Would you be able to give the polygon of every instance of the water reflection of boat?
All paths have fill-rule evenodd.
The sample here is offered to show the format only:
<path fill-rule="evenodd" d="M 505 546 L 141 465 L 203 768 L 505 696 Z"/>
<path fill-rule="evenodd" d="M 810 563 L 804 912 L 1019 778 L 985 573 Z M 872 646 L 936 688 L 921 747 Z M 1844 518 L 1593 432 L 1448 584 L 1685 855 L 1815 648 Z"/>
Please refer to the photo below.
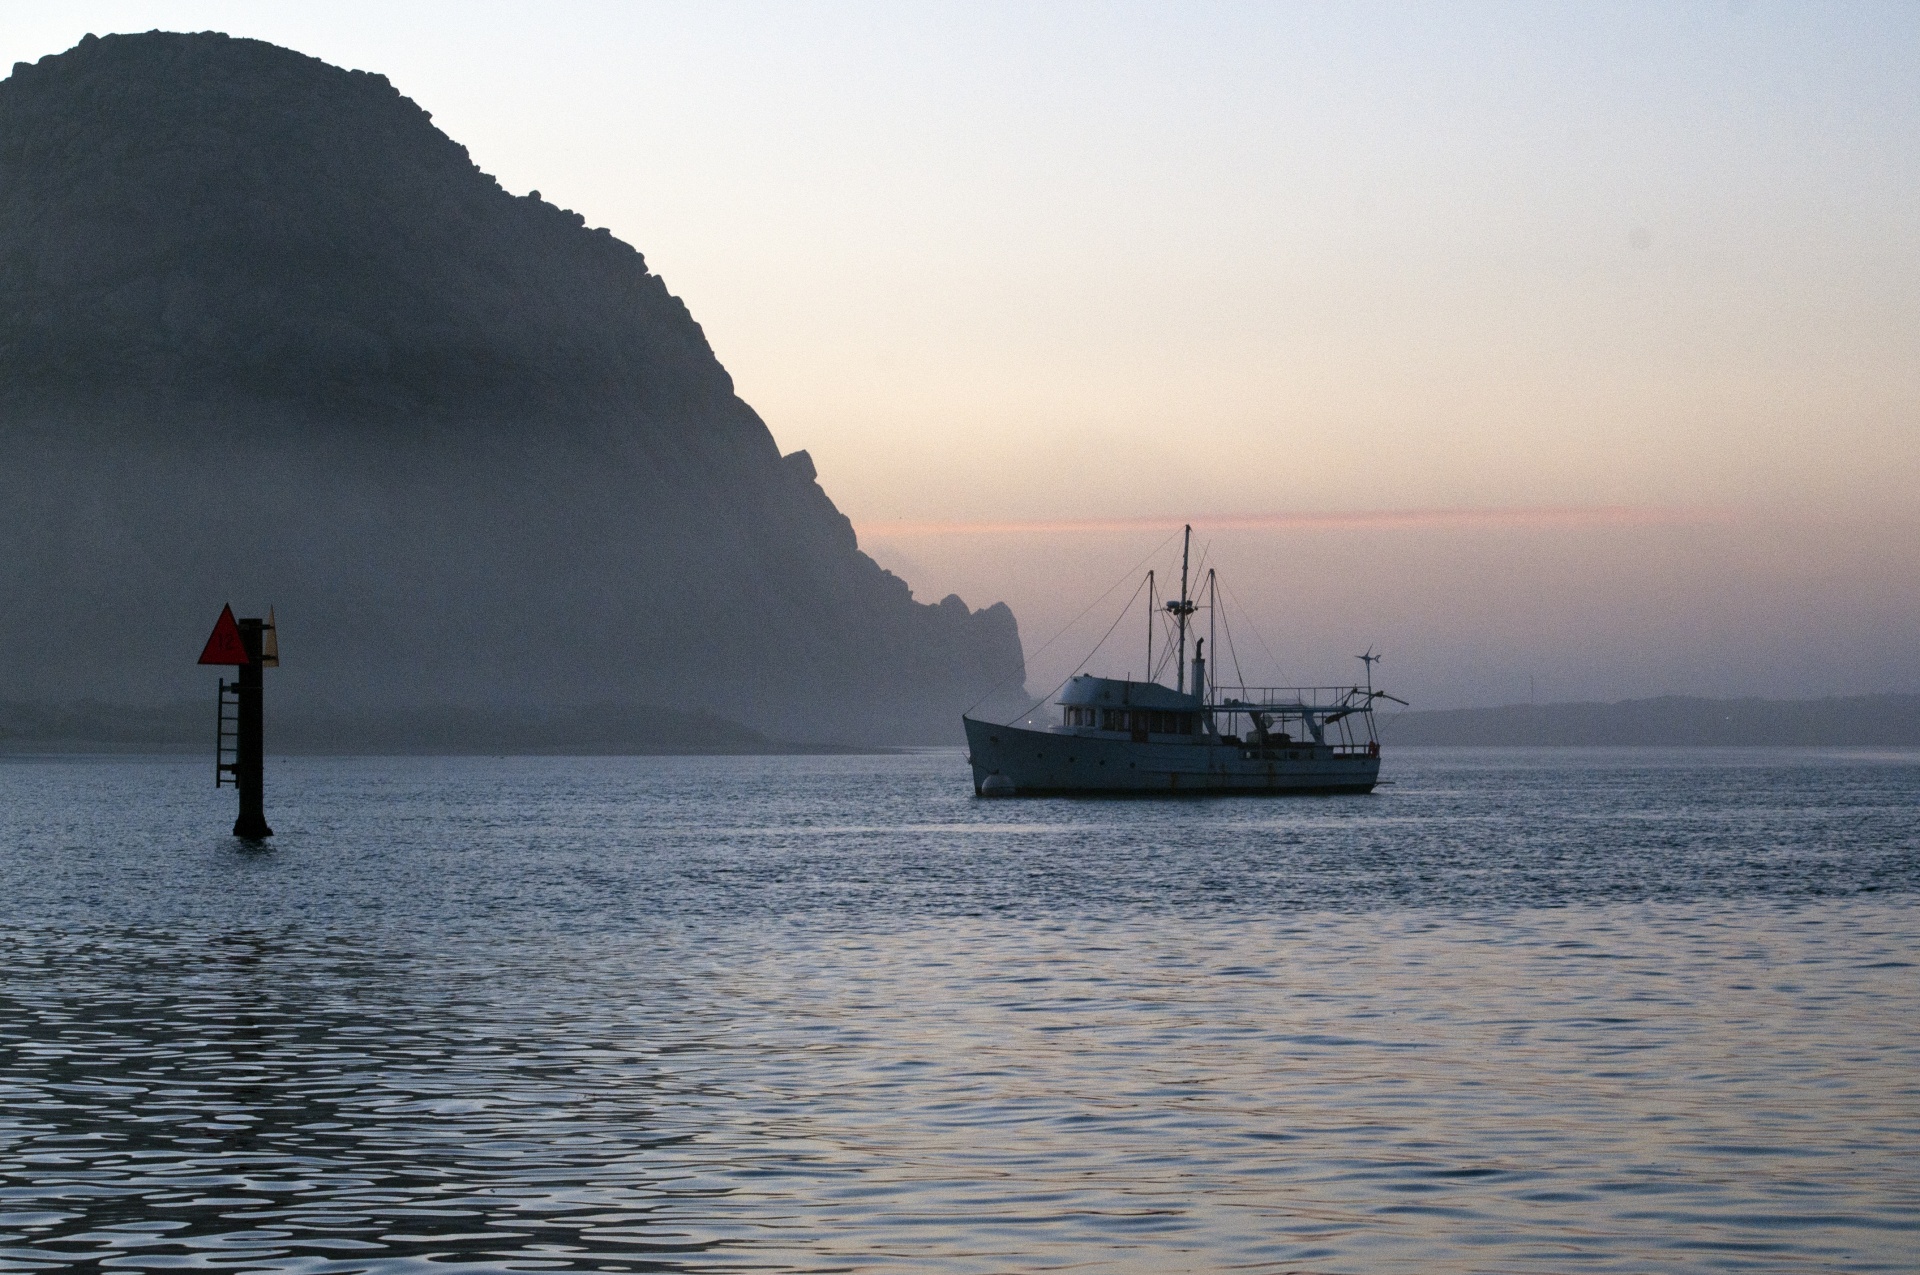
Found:
<path fill-rule="evenodd" d="M 1377 699 L 1405 702 L 1372 687 L 1373 651 L 1362 656 L 1367 672 L 1365 685 L 1291 688 L 1224 686 L 1212 678 L 1206 656 L 1207 639 L 1195 636 L 1191 661 L 1186 655 L 1192 618 L 1204 603 L 1188 590 L 1189 526 L 1183 547 L 1180 598 L 1164 605 L 1178 628 L 1174 686 L 1082 674 L 1071 677 L 1059 690 L 1057 722 L 1037 726 L 1030 717 L 1004 724 L 963 717 L 976 793 L 984 796 L 1086 793 L 1275 794 L 1365 793 L 1377 784 L 1381 755 L 1372 712 Z M 1218 611 L 1214 573 L 1208 570 L 1202 597 L 1210 618 Z M 1151 625 L 1147 668 L 1153 669 Z M 1146 585 L 1152 608 L 1151 572 Z"/>

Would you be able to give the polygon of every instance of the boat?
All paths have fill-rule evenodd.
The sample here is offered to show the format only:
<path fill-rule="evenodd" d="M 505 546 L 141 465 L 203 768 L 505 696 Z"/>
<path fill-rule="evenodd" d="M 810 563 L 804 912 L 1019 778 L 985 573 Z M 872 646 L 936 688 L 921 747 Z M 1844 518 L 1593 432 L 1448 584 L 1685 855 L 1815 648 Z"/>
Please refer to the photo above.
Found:
<path fill-rule="evenodd" d="M 1191 629 L 1204 600 L 1211 628 L 1219 608 L 1213 571 L 1208 571 L 1200 599 L 1188 595 L 1192 528 L 1186 527 L 1182 550 L 1180 597 L 1163 605 L 1177 632 L 1174 685 L 1075 673 L 1058 688 L 1057 720 L 1041 723 L 1026 713 L 1006 723 L 963 716 L 976 795 L 983 797 L 1122 794 L 1314 794 L 1369 793 L 1379 784 L 1380 746 L 1372 713 L 1377 700 L 1407 703 L 1373 687 L 1374 650 L 1358 656 L 1366 671 L 1364 683 L 1331 687 L 1258 687 L 1222 685 L 1214 679 L 1205 653 L 1210 642 Z M 1149 612 L 1147 669 L 1152 670 L 1152 637 L 1158 614 L 1150 571 L 1145 582 Z"/>

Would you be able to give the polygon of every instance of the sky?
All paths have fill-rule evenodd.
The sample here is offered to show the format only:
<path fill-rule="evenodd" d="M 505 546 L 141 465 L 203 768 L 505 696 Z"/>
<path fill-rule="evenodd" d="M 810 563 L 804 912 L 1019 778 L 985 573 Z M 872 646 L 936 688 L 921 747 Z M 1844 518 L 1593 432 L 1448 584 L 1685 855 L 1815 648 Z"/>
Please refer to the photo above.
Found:
<path fill-rule="evenodd" d="M 1247 682 L 1345 679 L 1369 644 L 1387 653 L 1380 677 L 1423 707 L 1680 694 L 1800 696 L 1920 688 L 1920 5 L 1711 2 L 1695 4 L 196 4 L 0 4 L 0 65 L 66 49 L 88 31 L 221 29 L 387 75 L 512 192 L 535 189 L 638 247 L 691 311 L 784 450 L 806 449 L 867 550 L 928 599 L 1007 600 L 1022 621 L 1036 696 L 1079 664 L 1124 603 L 1136 562 L 1178 573 L 1165 538 L 1189 521 L 1255 635 Z M 1090 670 L 1140 671 L 1145 619 L 1094 652 Z"/>

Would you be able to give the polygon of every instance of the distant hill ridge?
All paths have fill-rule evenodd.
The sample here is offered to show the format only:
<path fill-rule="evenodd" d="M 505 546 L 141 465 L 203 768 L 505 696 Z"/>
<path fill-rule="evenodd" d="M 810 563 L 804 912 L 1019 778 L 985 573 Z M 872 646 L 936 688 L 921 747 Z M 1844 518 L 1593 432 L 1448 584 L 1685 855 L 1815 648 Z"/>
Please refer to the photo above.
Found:
<path fill-rule="evenodd" d="M 281 754 L 377 755 L 386 754 L 474 755 L 776 754 L 823 750 L 771 739 L 747 727 L 706 714 L 645 707 L 567 706 L 551 709 L 496 709 L 427 705 L 404 710 L 288 711 L 270 713 L 267 734 L 270 753 Z M 136 707 L 86 702 L 59 705 L 0 703 L 0 754 L 68 753 L 202 754 L 213 763 L 213 705 L 210 701 Z"/>
<path fill-rule="evenodd" d="M 1431 711 L 1407 711 L 1380 717 L 1383 739 L 1390 745 L 1571 746 L 1865 746 L 1920 747 L 1920 694 L 1882 694 L 1801 700 L 1723 699 L 1672 696 L 1610 703 L 1565 703 Z"/>
<path fill-rule="evenodd" d="M 208 675 L 191 663 L 223 602 L 245 615 L 277 607 L 286 659 L 268 689 L 271 704 L 343 711 L 429 704 L 524 710 L 587 702 L 640 703 L 725 717 L 784 738 L 925 741 L 958 737 L 958 712 L 1000 683 L 1017 699 L 1024 676 L 1017 624 L 1004 604 L 974 611 L 954 596 L 930 606 L 863 554 L 804 451 L 783 457 L 683 304 L 632 247 L 537 195 L 512 196 L 384 78 L 221 33 L 103 36 L 27 65 L 0 83 L 0 700 L 157 702 L 195 694 Z"/>

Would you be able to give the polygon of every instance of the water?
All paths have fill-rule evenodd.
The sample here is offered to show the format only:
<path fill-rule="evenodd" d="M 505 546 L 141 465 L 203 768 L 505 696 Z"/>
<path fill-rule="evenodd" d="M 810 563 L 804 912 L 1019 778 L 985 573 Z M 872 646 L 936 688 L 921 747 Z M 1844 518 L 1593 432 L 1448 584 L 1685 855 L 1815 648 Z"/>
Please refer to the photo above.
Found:
<path fill-rule="evenodd" d="M 245 849 L 223 834 L 233 810 L 202 761 L 17 759 L 0 763 L 0 1271 L 65 1265 L 294 1271 L 605 1270 L 1531 1272 L 1906 1270 L 1920 1268 L 1920 945 L 1920 757 L 1909 753 L 1400 751 L 1373 798 L 978 802 L 955 754 L 879 758 L 288 760 L 269 768 L 270 849 Z"/>

